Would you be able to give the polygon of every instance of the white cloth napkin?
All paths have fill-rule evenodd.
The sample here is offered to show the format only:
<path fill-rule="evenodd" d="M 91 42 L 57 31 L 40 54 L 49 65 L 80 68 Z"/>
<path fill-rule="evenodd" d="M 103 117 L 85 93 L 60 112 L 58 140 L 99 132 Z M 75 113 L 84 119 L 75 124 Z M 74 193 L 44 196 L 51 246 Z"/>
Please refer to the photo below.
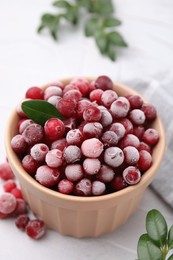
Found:
<path fill-rule="evenodd" d="M 126 82 L 124 82 L 134 89 L 139 92 L 152 103 L 156 107 L 159 114 L 164 125 L 166 133 L 166 148 L 163 160 L 159 169 L 151 185 L 153 189 L 163 200 L 173 208 L 173 70 L 167 73 L 163 73 L 163 75 L 157 75 L 153 78 L 144 79 L 144 80 L 138 79 Z"/>

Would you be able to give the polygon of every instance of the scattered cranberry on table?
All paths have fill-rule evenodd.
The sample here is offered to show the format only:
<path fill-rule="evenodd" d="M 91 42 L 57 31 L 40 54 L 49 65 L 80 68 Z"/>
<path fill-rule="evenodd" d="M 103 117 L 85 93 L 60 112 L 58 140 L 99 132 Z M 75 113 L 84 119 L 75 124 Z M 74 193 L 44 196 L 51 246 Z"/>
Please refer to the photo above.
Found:
<path fill-rule="evenodd" d="M 152 164 L 152 150 L 159 140 L 159 133 L 151 125 L 157 115 L 156 109 L 153 105 L 145 103 L 140 96 L 136 95 L 119 96 L 113 89 L 113 81 L 107 76 L 99 76 L 96 80 L 91 82 L 84 78 L 75 78 L 69 81 L 66 85 L 61 82 L 55 85 L 50 85 L 44 90 L 35 86 L 28 89 L 24 97 L 33 100 L 37 99 L 44 100 L 51 103 L 63 117 L 63 120 L 55 117 L 49 118 L 42 126 L 26 117 L 19 104 L 17 112 L 20 117 L 18 125 L 18 134 L 12 138 L 11 145 L 14 151 L 18 154 L 24 169 L 42 185 L 61 193 L 76 196 L 95 196 L 104 195 L 112 192 L 116 192 L 129 186 L 139 183 L 145 171 L 149 169 Z"/>

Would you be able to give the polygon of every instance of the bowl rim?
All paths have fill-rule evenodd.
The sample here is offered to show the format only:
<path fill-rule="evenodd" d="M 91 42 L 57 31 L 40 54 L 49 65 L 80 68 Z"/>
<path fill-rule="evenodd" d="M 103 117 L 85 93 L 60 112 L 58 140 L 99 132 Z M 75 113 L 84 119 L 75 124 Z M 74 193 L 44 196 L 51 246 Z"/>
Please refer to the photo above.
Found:
<path fill-rule="evenodd" d="M 139 183 L 132 186 L 129 186 L 121 190 L 112 193 L 99 196 L 86 196 L 86 197 L 70 195 L 60 193 L 42 185 L 39 183 L 23 169 L 22 165 L 18 157 L 15 153 L 11 147 L 11 142 L 10 144 L 11 136 L 11 132 L 13 125 L 16 121 L 17 114 L 16 111 L 16 106 L 12 111 L 9 118 L 7 122 L 5 134 L 5 146 L 8 158 L 9 158 L 9 162 L 11 166 L 15 165 L 16 172 L 18 171 L 22 178 L 40 192 L 42 192 L 50 196 L 61 199 L 65 201 L 78 202 L 87 203 L 87 202 L 91 203 L 108 200 L 121 197 L 139 189 L 145 186 L 148 186 L 155 174 L 160 165 L 165 149 L 166 142 L 166 138 L 163 124 L 159 116 L 157 116 L 157 121 L 159 129 L 159 133 L 161 137 L 157 145 L 156 146 L 159 152 L 157 154 L 157 159 L 154 164 L 152 164 L 150 168 L 143 174 L 141 179 Z M 129 88 L 132 94 L 140 96 L 146 103 L 148 100 L 144 98 L 141 94 L 134 90 L 130 86 L 114 81 L 113 82 L 115 91 L 115 88 L 120 88 L 124 91 L 129 93 Z M 56 81 L 66 83 L 75 77 L 71 77 L 70 78 L 60 79 Z M 44 89 L 54 82 L 51 82 L 40 86 Z M 83 77 L 91 81 L 97 77 L 87 77 L 87 76 Z M 164 148 L 159 150 L 159 146 L 160 147 Z"/>

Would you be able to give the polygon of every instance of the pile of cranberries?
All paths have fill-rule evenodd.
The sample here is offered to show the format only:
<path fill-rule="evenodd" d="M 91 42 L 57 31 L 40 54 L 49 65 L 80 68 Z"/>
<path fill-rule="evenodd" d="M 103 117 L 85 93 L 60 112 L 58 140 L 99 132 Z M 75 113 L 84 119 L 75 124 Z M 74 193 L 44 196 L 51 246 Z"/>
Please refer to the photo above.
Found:
<path fill-rule="evenodd" d="M 52 104 L 60 113 L 63 117 L 63 121 L 58 118 L 51 118 L 47 120 L 43 126 L 38 124 L 31 119 L 27 118 L 20 103 L 17 108 L 17 112 L 20 117 L 18 125 L 18 134 L 12 138 L 11 145 L 14 151 L 18 154 L 24 169 L 38 182 L 43 185 L 64 194 L 69 194 L 79 196 L 97 196 L 118 191 L 128 186 L 139 183 L 144 172 L 149 169 L 152 163 L 152 150 L 159 140 L 159 134 L 156 129 L 151 128 L 151 124 L 155 119 L 157 115 L 154 105 L 144 103 L 141 97 L 136 95 L 119 96 L 113 89 L 113 82 L 108 76 L 99 76 L 96 80 L 91 82 L 84 78 L 74 78 L 65 85 L 61 82 L 57 82 L 49 86 L 44 90 L 39 87 L 31 87 L 26 91 L 25 99 L 44 100 Z"/>

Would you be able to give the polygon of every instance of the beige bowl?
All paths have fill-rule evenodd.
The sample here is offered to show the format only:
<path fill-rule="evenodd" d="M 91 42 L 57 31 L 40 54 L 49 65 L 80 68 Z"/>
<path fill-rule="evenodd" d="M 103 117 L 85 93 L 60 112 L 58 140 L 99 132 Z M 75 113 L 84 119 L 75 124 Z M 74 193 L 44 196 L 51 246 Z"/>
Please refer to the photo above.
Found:
<path fill-rule="evenodd" d="M 16 112 L 16 109 L 14 109 L 7 125 L 5 140 L 6 149 L 9 162 L 20 184 L 24 198 L 28 203 L 32 211 L 42 219 L 43 219 L 48 227 L 57 231 L 62 234 L 77 237 L 96 237 L 112 231 L 126 222 L 129 217 L 135 212 L 143 196 L 145 190 L 152 180 L 161 162 L 165 147 L 165 132 L 159 116 L 151 126 L 157 129 L 160 135 L 160 139 L 153 151 L 153 163 L 149 170 L 143 175 L 141 181 L 136 185 L 128 187 L 120 191 L 107 195 L 92 197 L 82 197 L 62 194 L 45 187 L 40 184 L 28 174 L 24 170 L 18 158 L 11 148 L 10 141 L 17 132 L 17 125 L 19 118 Z M 123 96 L 129 94 L 135 94 L 139 95 L 140 94 L 126 86 L 115 82 L 114 89 L 119 95 Z M 66 83 L 70 80 L 61 80 Z M 43 86 L 45 89 L 48 85 Z"/>

